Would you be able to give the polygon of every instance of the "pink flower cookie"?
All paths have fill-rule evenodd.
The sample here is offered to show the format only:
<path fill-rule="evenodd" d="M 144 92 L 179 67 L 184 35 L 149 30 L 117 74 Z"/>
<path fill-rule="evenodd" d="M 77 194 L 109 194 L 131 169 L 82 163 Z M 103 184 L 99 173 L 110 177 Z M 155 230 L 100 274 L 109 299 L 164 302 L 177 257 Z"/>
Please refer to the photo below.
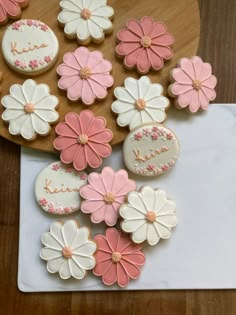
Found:
<path fill-rule="evenodd" d="M 74 168 L 78 171 L 85 169 L 88 165 L 93 168 L 99 167 L 102 163 L 102 158 L 109 156 L 113 152 L 109 143 L 114 136 L 110 130 L 105 128 L 106 124 L 106 119 L 100 116 L 94 117 L 93 111 L 85 110 L 78 115 L 72 112 L 68 113 L 65 117 L 65 122 L 60 123 L 56 126 L 55 130 L 58 136 L 54 141 L 54 147 L 61 152 L 60 157 L 61 161 L 66 164 L 73 163 Z"/>
<path fill-rule="evenodd" d="M 137 279 L 140 275 L 140 267 L 144 265 L 145 261 L 145 257 L 142 251 L 141 252 L 142 245 L 138 244 L 134 244 L 130 239 L 128 235 L 121 232 L 114 228 L 108 228 L 105 235 L 98 234 L 94 238 L 97 244 L 97 250 L 95 254 L 96 264 L 95 268 L 93 269 L 93 273 L 97 276 L 102 276 L 102 280 L 105 285 L 111 285 L 117 282 L 120 287 L 126 287 L 131 279 Z"/>
<path fill-rule="evenodd" d="M 79 47 L 72 53 L 66 53 L 63 58 L 63 64 L 59 65 L 57 69 L 57 72 L 61 77 L 58 82 L 58 87 L 63 90 L 67 90 L 67 96 L 69 100 L 74 101 L 81 99 L 84 104 L 89 105 L 93 104 L 95 101 L 95 99 L 104 99 L 107 95 L 107 88 L 111 87 L 114 82 L 113 77 L 109 74 L 112 68 L 112 64 L 107 60 L 103 59 L 102 53 L 98 51 L 90 51 L 84 47 Z"/>
<path fill-rule="evenodd" d="M 216 97 L 216 93 L 214 89 L 217 83 L 217 79 L 212 73 L 212 69 L 210 63 L 204 63 L 200 57 L 195 56 L 190 59 L 186 58 L 180 59 L 177 68 L 173 69 L 170 76 L 172 83 L 168 89 L 170 96 L 176 98 L 175 104 L 177 108 L 184 108 L 188 109 L 192 113 L 194 113 L 201 109 L 207 110 L 210 101 L 213 101 Z"/>
<path fill-rule="evenodd" d="M 148 73 L 150 69 L 157 70 L 155 71 L 162 69 L 164 65 L 164 60 L 170 60 L 173 56 L 173 52 L 170 47 L 174 41 L 174 37 L 168 32 L 165 24 L 161 22 L 154 22 L 152 18 L 148 16 L 144 16 L 140 22 L 134 19 L 127 20 L 126 28 L 118 32 L 117 36 L 119 43 L 116 48 L 116 52 L 118 56 L 124 58 L 124 66 L 129 69 L 135 68 L 142 74 Z"/>
<path fill-rule="evenodd" d="M 7 23 L 7 22 L 9 18 L 14 19 L 18 19 L 21 15 L 21 8 L 23 8 L 27 6 L 29 2 L 29 0 L 1 0 L 0 3 L 0 25 Z"/>
<path fill-rule="evenodd" d="M 125 202 L 125 196 L 131 191 L 136 190 L 136 183 L 132 180 L 128 179 L 128 175 L 126 171 L 121 169 L 116 172 L 110 167 L 106 167 L 102 170 L 101 174 L 97 173 L 91 173 L 88 177 L 88 184 L 81 187 L 80 191 L 80 195 L 86 200 L 82 202 L 81 209 L 82 212 L 91 214 L 91 221 L 94 223 L 99 223 L 105 221 L 107 225 L 112 226 L 116 224 L 118 219 L 118 212 L 120 205 Z"/>

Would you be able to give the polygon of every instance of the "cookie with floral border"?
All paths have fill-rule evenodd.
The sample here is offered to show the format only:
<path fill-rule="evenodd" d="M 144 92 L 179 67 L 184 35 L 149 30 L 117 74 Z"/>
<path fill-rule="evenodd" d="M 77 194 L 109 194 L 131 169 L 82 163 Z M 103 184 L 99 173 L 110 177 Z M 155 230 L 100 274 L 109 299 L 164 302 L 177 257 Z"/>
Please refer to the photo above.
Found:
<path fill-rule="evenodd" d="M 26 19 L 22 19 L 7 27 L 2 39 L 2 51 L 4 59 L 10 68 L 19 73 L 31 76 L 40 74 L 50 69 L 56 62 L 59 52 L 59 44 L 56 36 L 52 30 L 44 23 L 38 20 Z"/>
<path fill-rule="evenodd" d="M 177 65 L 177 67 L 170 72 L 170 77 L 171 83 L 168 88 L 169 95 L 175 99 L 175 103 L 176 107 L 180 109 L 185 108 L 191 113 L 195 113 L 199 110 L 207 110 L 209 103 L 215 99 L 216 97 L 215 87 L 217 83 L 217 79 L 212 73 L 212 69 L 210 64 L 202 61 L 201 57 L 195 56 L 190 59 L 186 58 L 180 59 Z"/>
<path fill-rule="evenodd" d="M 113 26 L 111 21 L 114 15 L 114 11 L 112 7 L 107 5 L 107 0 L 92 0 L 88 1 L 78 0 L 64 0 L 60 2 L 61 11 L 58 16 L 58 21 L 60 25 L 64 26 L 64 32 L 67 38 L 77 38 L 79 44 L 83 45 L 87 45 L 92 41 L 98 44 L 104 41 L 105 35 L 111 33 L 113 30 Z"/>
<path fill-rule="evenodd" d="M 158 176 L 170 170 L 176 163 L 179 153 L 179 144 L 176 135 L 169 129 L 163 125 L 152 123 L 148 123 L 137 127 L 132 130 L 131 131 L 126 138 L 123 145 L 123 156 L 126 167 L 133 173 L 143 176 Z"/>
<path fill-rule="evenodd" d="M 175 211 L 176 205 L 174 202 L 168 199 L 165 191 L 161 189 L 156 190 L 149 186 L 145 186 L 138 192 L 130 192 L 128 195 L 128 202 L 120 207 L 119 213 L 123 219 L 121 225 L 122 230 L 128 233 L 131 233 L 131 237 L 134 242 L 139 244 L 147 241 L 149 245 L 156 245 L 160 239 L 168 239 L 171 235 L 171 230 L 177 223 Z"/>
<path fill-rule="evenodd" d="M 16 20 L 16 19 L 20 18 L 22 13 L 21 10 L 28 6 L 29 2 L 29 0 L 1 0 L 0 3 L 0 25 L 3 25 L 7 23 L 10 17 L 10 19 L 12 19 Z"/>
<path fill-rule="evenodd" d="M 35 196 L 38 203 L 43 210 L 50 213 L 63 215 L 64 214 L 68 214 L 79 210 L 81 202 L 79 193 L 81 186 L 87 184 L 87 173 L 83 172 L 78 172 L 72 168 L 67 165 L 65 165 L 59 161 L 50 164 L 45 167 L 38 175 L 35 182 Z"/>
<path fill-rule="evenodd" d="M 41 238 L 43 246 L 40 252 L 40 257 L 47 262 L 47 268 L 48 272 L 53 274 L 58 272 L 61 279 L 65 279 L 74 278 L 80 280 L 86 276 L 87 272 L 95 267 L 96 263 L 94 256 L 97 246 L 95 242 L 91 239 L 90 230 L 86 227 L 80 227 L 78 222 L 72 219 L 65 222 L 61 221 L 54 222 L 50 227 L 50 231 L 43 234 Z"/>
<path fill-rule="evenodd" d="M 37 135 L 45 136 L 49 134 L 51 130 L 51 125 L 57 122 L 59 118 L 59 113 L 55 110 L 57 107 L 59 102 L 57 97 L 50 94 L 49 86 L 45 84 L 37 84 L 34 80 L 28 79 L 22 85 L 18 84 L 15 84 L 10 87 L 10 95 L 6 95 L 2 98 L 1 102 L 5 109 L 2 114 L 2 119 L 9 124 L 9 133 L 12 135 L 21 135 L 26 140 L 31 141 L 35 139 Z"/>

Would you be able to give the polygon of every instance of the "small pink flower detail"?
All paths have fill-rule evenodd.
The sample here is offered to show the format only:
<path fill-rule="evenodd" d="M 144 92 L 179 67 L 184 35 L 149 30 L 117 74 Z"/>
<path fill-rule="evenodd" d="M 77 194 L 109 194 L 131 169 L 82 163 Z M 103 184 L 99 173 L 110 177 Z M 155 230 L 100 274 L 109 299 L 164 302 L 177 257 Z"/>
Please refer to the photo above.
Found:
<path fill-rule="evenodd" d="M 20 60 L 16 59 L 14 63 L 16 67 L 17 66 L 20 66 L 21 64 Z"/>
<path fill-rule="evenodd" d="M 87 174 L 86 173 L 82 173 L 81 175 L 80 173 L 80 179 L 82 180 L 86 180 L 87 178 Z"/>
<path fill-rule="evenodd" d="M 142 139 L 142 134 L 143 133 L 139 132 L 135 134 L 134 135 L 134 139 L 138 141 Z"/>
<path fill-rule="evenodd" d="M 38 62 L 35 58 L 35 60 L 31 60 L 29 63 L 29 66 L 33 69 L 37 68 L 38 66 Z"/>
<path fill-rule="evenodd" d="M 57 171 L 59 168 L 60 170 L 60 165 L 58 164 L 53 164 L 52 166 L 52 170 Z"/>
<path fill-rule="evenodd" d="M 169 166 L 167 165 L 162 165 L 161 168 L 163 171 L 167 171 L 169 168 Z"/>
<path fill-rule="evenodd" d="M 153 126 L 152 129 L 153 132 L 158 132 L 159 130 L 160 129 L 156 126 Z"/>
<path fill-rule="evenodd" d="M 97 244 L 97 250 L 95 254 L 96 264 L 95 268 L 93 269 L 93 273 L 97 276 L 101 276 L 102 280 L 105 285 L 111 285 L 117 282 L 120 287 L 126 287 L 131 279 L 137 279 L 140 275 L 140 267 L 144 265 L 145 261 L 145 257 L 142 251 L 142 245 L 133 243 L 128 235 L 114 228 L 108 228 L 105 235 L 99 234 L 93 237 Z"/>
<path fill-rule="evenodd" d="M 27 25 L 30 26 L 34 25 L 33 24 L 33 21 L 30 19 L 27 20 Z"/>
<path fill-rule="evenodd" d="M 152 133 L 151 136 L 152 140 L 157 140 L 159 136 L 157 133 Z"/>
<path fill-rule="evenodd" d="M 19 22 L 16 22 L 12 24 L 12 29 L 15 30 L 19 30 L 19 29 L 21 25 Z"/>
<path fill-rule="evenodd" d="M 69 207 L 65 207 L 64 210 L 64 212 L 69 213 L 71 211 Z"/>
<path fill-rule="evenodd" d="M 56 212 L 53 206 L 53 205 L 50 204 L 48 208 L 48 212 L 53 213 L 55 213 Z"/>
<path fill-rule="evenodd" d="M 150 129 L 148 128 L 144 128 L 143 130 L 143 134 L 146 136 L 150 135 L 151 133 Z"/>
<path fill-rule="evenodd" d="M 166 136 L 168 140 L 169 140 L 173 139 L 173 137 L 172 133 L 168 133 Z"/>
<path fill-rule="evenodd" d="M 50 56 L 46 56 L 45 55 L 44 60 L 46 63 L 50 63 L 52 59 L 51 58 Z"/>
<path fill-rule="evenodd" d="M 45 206 L 47 205 L 47 200 L 45 198 L 41 198 L 39 201 L 39 204 L 44 207 Z"/>
<path fill-rule="evenodd" d="M 41 26 L 41 30 L 46 31 L 48 30 L 48 26 L 46 24 L 42 24 Z"/>
<path fill-rule="evenodd" d="M 155 165 L 151 164 L 150 163 L 147 167 L 148 172 L 149 171 L 153 171 L 155 169 Z"/>

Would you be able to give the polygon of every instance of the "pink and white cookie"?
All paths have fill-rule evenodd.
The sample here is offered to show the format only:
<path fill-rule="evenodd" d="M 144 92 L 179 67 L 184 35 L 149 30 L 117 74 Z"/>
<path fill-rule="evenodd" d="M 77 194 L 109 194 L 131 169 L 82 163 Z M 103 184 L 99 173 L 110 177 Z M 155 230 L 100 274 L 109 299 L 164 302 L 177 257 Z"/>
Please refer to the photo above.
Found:
<path fill-rule="evenodd" d="M 117 222 L 119 216 L 118 212 L 120 205 L 125 202 L 125 198 L 128 192 L 132 191 L 136 189 L 136 185 L 135 181 L 129 179 L 128 174 L 125 170 L 121 169 L 116 172 L 110 167 L 104 167 L 101 173 L 93 173 L 89 174 L 88 179 L 88 185 L 84 185 L 80 190 L 80 195 L 86 200 L 81 203 L 81 210 L 82 212 L 91 214 L 91 221 L 94 223 L 99 223 L 103 221 L 109 226 L 114 226 Z"/>
<path fill-rule="evenodd" d="M 155 190 L 149 186 L 145 186 L 138 192 L 130 192 L 128 195 L 128 202 L 120 207 L 120 214 L 123 219 L 121 226 L 122 230 L 127 233 L 131 233 L 131 237 L 134 242 L 139 244 L 147 241 L 149 245 L 156 245 L 160 239 L 168 239 L 171 235 L 171 230 L 177 223 L 175 212 L 176 204 L 167 198 L 165 191 L 161 189 Z"/>
<path fill-rule="evenodd" d="M 63 90 L 66 90 L 68 99 L 72 101 L 76 101 L 80 99 L 86 105 L 92 105 L 96 99 L 100 100 L 105 99 L 108 93 L 107 89 L 113 85 L 114 81 L 113 77 L 109 74 L 112 69 L 112 64 L 108 60 L 104 59 L 102 53 L 98 51 L 91 51 L 85 47 L 79 47 L 72 53 L 70 52 L 65 54 L 63 58 L 63 64 L 59 65 L 57 69 L 57 72 L 61 77 L 58 82 L 58 87 Z"/>
<path fill-rule="evenodd" d="M 112 151 L 112 149 L 109 143 L 113 139 L 113 134 L 111 130 L 105 128 L 106 126 L 106 121 L 104 117 L 99 116 L 95 117 L 92 111 L 88 110 L 84 110 L 78 115 L 72 112 L 65 115 L 65 122 L 60 123 L 56 126 L 55 130 L 58 136 L 53 142 L 55 149 L 61 151 L 60 158 L 63 163 L 68 164 L 73 163 L 74 168 L 78 171 L 84 170 L 88 166 L 95 168 L 99 167 L 102 163 L 102 159 L 110 155 Z"/>
<path fill-rule="evenodd" d="M 169 95 L 175 99 L 175 103 L 176 107 L 181 109 L 185 108 L 192 113 L 196 113 L 198 110 L 207 110 L 210 101 L 213 101 L 216 97 L 215 87 L 217 83 L 217 79 L 212 73 L 212 69 L 210 64 L 203 62 L 201 58 L 197 56 L 190 58 L 192 59 L 184 58 L 180 59 L 178 63 L 176 68 L 171 71 L 170 76 L 171 84 L 168 89 Z"/>
<path fill-rule="evenodd" d="M 16 19 L 20 18 L 22 11 L 20 10 L 28 6 L 29 0 L 1 0 L 0 3 L 0 25 L 6 24 L 9 18 L 17 20 Z"/>
<path fill-rule="evenodd" d="M 140 276 L 141 270 L 141 266 L 143 266 L 145 262 L 145 256 L 142 250 L 142 244 L 135 244 L 130 240 L 130 236 L 114 228 L 107 228 L 105 235 L 99 234 L 94 237 L 95 242 L 97 243 L 97 250 L 95 254 L 96 261 L 96 265 L 92 272 L 97 276 L 102 276 L 102 282 L 106 285 L 112 285 L 116 283 L 121 287 L 126 287 L 129 283 L 131 279 L 136 279 Z"/>
<path fill-rule="evenodd" d="M 119 31 L 117 35 L 117 38 L 119 42 L 116 48 L 116 52 L 119 57 L 124 58 L 124 67 L 128 69 L 136 68 L 139 73 L 144 74 L 148 73 L 151 69 L 156 71 L 162 69 L 164 65 L 164 60 L 170 60 L 173 56 L 173 52 L 170 46 L 174 43 L 174 39 L 173 35 L 167 32 L 167 28 L 165 24 L 161 22 L 154 22 L 151 16 L 143 16 L 140 21 L 133 19 L 128 20 L 126 24 L 126 28 Z"/>
<path fill-rule="evenodd" d="M 80 172 L 77 171 L 67 165 L 64 164 L 59 161 L 50 164 L 45 167 L 38 175 L 35 182 L 35 196 L 38 203 L 43 210 L 49 213 L 54 214 L 61 214 L 59 215 L 68 214 L 76 211 L 80 209 L 81 199 L 79 193 L 81 187 L 87 183 L 87 175 L 84 171 Z"/>

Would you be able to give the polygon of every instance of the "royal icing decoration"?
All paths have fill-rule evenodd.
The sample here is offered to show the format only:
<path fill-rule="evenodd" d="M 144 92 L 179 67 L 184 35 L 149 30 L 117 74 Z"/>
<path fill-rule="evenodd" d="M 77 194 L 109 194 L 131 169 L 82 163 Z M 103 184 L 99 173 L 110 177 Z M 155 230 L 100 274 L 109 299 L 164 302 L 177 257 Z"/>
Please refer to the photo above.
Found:
<path fill-rule="evenodd" d="M 10 94 L 3 97 L 1 101 L 5 109 L 2 114 L 2 120 L 9 122 L 9 132 L 13 135 L 20 135 L 27 140 L 33 140 L 37 134 L 46 136 L 50 131 L 50 124 L 55 123 L 59 118 L 59 114 L 55 109 L 58 104 L 58 98 L 50 94 L 48 85 L 44 84 L 36 84 L 36 82 L 28 78 L 23 84 L 24 85 L 15 84 L 10 87 Z"/>
<path fill-rule="evenodd" d="M 175 163 L 178 157 L 179 151 L 179 147 L 177 139 L 173 132 L 166 127 L 165 126 L 153 123 L 149 123 L 136 128 L 131 131 L 128 135 L 124 142 L 123 148 L 124 160 L 127 168 L 134 173 L 144 176 L 156 176 L 161 174 L 169 170 Z"/>
<path fill-rule="evenodd" d="M 21 8 L 27 7 L 29 0 L 1 0 L 0 3 L 0 24 L 7 22 L 8 18 L 12 18 L 15 19 L 21 16 Z"/>
<path fill-rule="evenodd" d="M 58 41 L 54 33 L 47 25 L 40 21 L 28 19 L 29 20 L 23 19 L 25 20 L 20 20 L 14 23 L 7 28 L 3 36 L 2 43 L 2 48 L 3 56 L 8 65 L 14 70 L 21 73 L 33 75 L 44 72 L 50 68 L 55 62 L 57 58 L 59 50 L 59 46 Z"/>
<path fill-rule="evenodd" d="M 216 97 L 216 93 L 214 89 L 217 83 L 217 79 L 212 73 L 212 69 L 210 63 L 204 63 L 200 57 L 196 56 L 190 59 L 186 58 L 182 58 L 179 62 L 177 67 L 171 73 L 171 79 L 174 83 L 169 86 L 169 92 L 170 96 L 175 97 L 176 101 L 175 105 L 179 108 L 187 108 L 190 112 L 195 113 L 200 109 L 207 110 L 210 101 L 213 101 Z"/>
<path fill-rule="evenodd" d="M 67 36 L 71 38 L 77 37 L 80 44 L 88 44 L 92 40 L 95 42 L 101 42 L 104 38 L 104 33 L 110 33 L 112 30 L 112 24 L 110 20 L 114 14 L 113 8 L 107 5 L 107 0 L 84 0 L 66 0 L 59 2 L 62 10 L 58 16 L 58 23 L 65 24 L 64 31 Z"/>
<path fill-rule="evenodd" d="M 121 223 L 121 227 L 126 233 L 131 233 L 132 240 L 136 243 L 142 243 L 146 240 L 149 245 L 156 245 L 160 239 L 168 239 L 171 235 L 171 230 L 176 224 L 176 219 L 175 210 L 176 206 L 174 202 L 167 199 L 166 192 L 160 189 L 156 190 L 149 186 L 144 186 L 140 192 L 132 192 L 128 194 L 128 203 L 121 206 L 119 213 L 123 219 Z"/>
<path fill-rule="evenodd" d="M 112 76 L 109 74 L 112 68 L 112 64 L 108 61 L 104 59 L 102 54 L 98 51 L 90 51 L 85 47 L 79 47 L 72 53 L 66 53 L 63 58 L 63 64 L 59 65 L 57 69 L 58 74 L 61 76 L 60 80 L 58 82 L 58 86 L 60 89 L 67 90 L 67 98 L 73 101 L 80 99 L 87 105 L 90 105 L 94 103 L 95 99 L 104 99 L 107 95 L 107 88 L 112 86 L 114 81 Z"/>
<path fill-rule="evenodd" d="M 102 170 L 101 174 L 97 173 L 91 173 L 88 177 L 88 185 L 83 186 L 80 190 L 80 195 L 86 200 L 81 203 L 81 211 L 85 213 L 91 213 L 91 221 L 94 223 L 99 223 L 103 221 L 108 225 L 112 226 L 116 224 L 118 219 L 118 211 L 121 204 L 125 202 L 125 197 L 128 192 L 135 190 L 137 184 L 132 180 L 128 179 L 128 173 L 124 170 L 118 170 L 116 173 L 111 167 L 106 167 Z"/>
<path fill-rule="evenodd" d="M 63 164 L 59 161 L 60 162 L 54 162 L 49 165 L 42 170 L 39 174 L 36 180 L 35 185 L 35 193 L 36 199 L 41 208 L 45 211 L 54 214 L 66 214 L 74 212 L 78 210 L 80 206 L 80 194 L 79 196 L 80 187 L 87 183 L 87 174 L 84 172 L 78 172 L 71 168 Z"/>
<path fill-rule="evenodd" d="M 105 118 L 99 116 L 95 118 L 92 111 L 88 110 L 84 110 L 78 115 L 72 112 L 67 114 L 65 117 L 65 122 L 57 124 L 55 130 L 58 136 L 54 141 L 54 147 L 61 152 L 60 157 L 61 161 L 66 164 L 73 163 L 74 168 L 79 171 L 85 169 L 88 165 L 95 169 L 100 166 L 102 162 L 102 158 L 109 156 L 113 152 L 109 143 L 114 136 L 110 130 L 105 128 L 106 124 Z"/>
<path fill-rule="evenodd" d="M 92 272 L 97 276 L 101 276 L 102 280 L 105 285 L 111 285 L 117 283 L 121 287 L 126 287 L 129 283 L 130 279 L 137 279 L 140 275 L 140 267 L 144 265 L 145 261 L 145 257 L 142 251 L 141 252 L 142 245 L 138 244 L 134 244 L 130 239 L 128 235 L 114 228 L 108 228 L 105 235 L 98 234 L 94 238 L 97 244 L 97 251 L 95 254 L 96 261 L 96 265 Z"/>
<path fill-rule="evenodd" d="M 41 240 L 44 246 L 41 250 L 40 255 L 42 259 L 47 261 L 47 269 L 49 273 L 58 273 L 62 279 L 68 279 L 72 277 L 78 279 L 83 279 L 86 275 L 86 271 L 93 269 L 96 263 L 95 259 L 93 256 L 97 248 L 96 243 L 90 240 L 89 231 L 86 227 L 79 227 L 75 220 L 69 220 L 66 222 L 54 222 L 50 228 L 50 232 L 43 233 Z"/>
<path fill-rule="evenodd" d="M 125 67 L 131 69 L 136 67 L 139 72 L 143 74 L 147 73 L 150 69 L 159 70 L 164 67 L 164 60 L 170 60 L 173 56 L 173 52 L 169 45 L 173 44 L 174 40 L 173 36 L 167 32 L 167 29 L 164 23 L 160 22 L 155 23 L 151 17 L 146 16 L 141 19 L 141 22 L 131 18 L 126 24 L 126 28 L 118 32 L 117 36 L 119 43 L 116 48 L 116 52 L 120 57 L 124 58 L 124 63 Z"/>
<path fill-rule="evenodd" d="M 152 84 L 150 79 L 146 75 L 137 80 L 130 77 L 125 79 L 125 87 L 115 87 L 114 93 L 117 99 L 116 101 L 111 104 L 112 111 L 118 114 L 117 122 L 119 126 L 123 127 L 128 125 L 130 129 L 132 129 L 144 123 L 154 122 L 158 122 L 160 123 L 164 121 L 166 117 L 165 111 L 169 105 L 169 100 L 163 96 L 163 87 L 159 84 Z"/>

